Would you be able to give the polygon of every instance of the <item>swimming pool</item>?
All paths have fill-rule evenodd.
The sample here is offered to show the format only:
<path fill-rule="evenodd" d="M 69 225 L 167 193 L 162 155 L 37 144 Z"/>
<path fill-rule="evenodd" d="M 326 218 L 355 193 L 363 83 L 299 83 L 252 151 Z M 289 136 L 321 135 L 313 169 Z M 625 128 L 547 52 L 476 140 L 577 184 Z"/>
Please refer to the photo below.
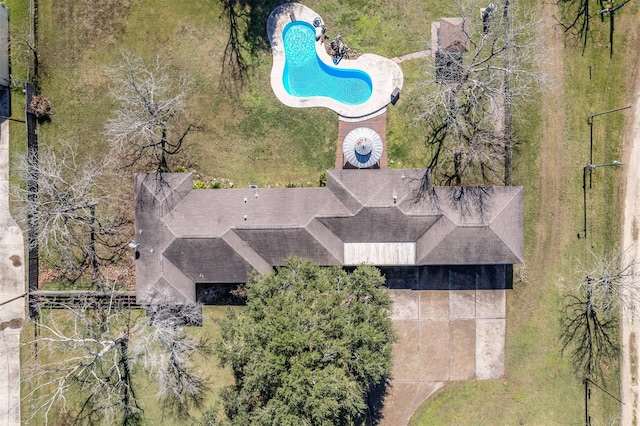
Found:
<path fill-rule="evenodd" d="M 285 55 L 285 65 L 283 75 L 283 84 L 286 91 L 293 96 L 304 97 L 325 96 L 347 105 L 357 105 L 362 104 L 370 98 L 372 93 L 372 82 L 370 77 L 365 71 L 350 69 L 341 69 L 330 66 L 321 61 L 316 52 L 316 29 L 310 24 L 303 21 L 294 21 L 286 25 L 283 31 L 283 40 Z"/>
<path fill-rule="evenodd" d="M 324 42 L 323 22 L 321 17 L 311 9 L 299 3 L 283 3 L 272 11 L 267 21 L 267 30 L 272 52 L 273 62 L 270 81 L 274 94 L 285 105 L 296 108 L 324 107 L 335 111 L 343 121 L 361 121 L 383 113 L 396 97 L 403 85 L 403 75 L 400 66 L 392 60 L 375 54 L 364 53 L 353 59 L 344 58 L 336 64 L 326 50 Z"/>

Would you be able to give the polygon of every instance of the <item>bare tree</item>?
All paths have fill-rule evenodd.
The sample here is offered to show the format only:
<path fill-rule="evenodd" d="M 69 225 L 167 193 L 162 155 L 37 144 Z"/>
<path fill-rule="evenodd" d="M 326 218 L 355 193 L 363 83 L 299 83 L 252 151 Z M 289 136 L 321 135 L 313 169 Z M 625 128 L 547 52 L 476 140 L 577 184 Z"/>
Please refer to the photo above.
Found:
<path fill-rule="evenodd" d="M 129 355 L 131 337 L 140 313 L 129 309 L 117 297 L 116 286 L 110 283 L 109 290 L 99 295 L 93 294 L 54 303 L 54 310 L 40 310 L 40 317 L 34 325 L 40 330 L 35 340 L 28 343 L 35 349 L 31 358 L 25 360 L 23 366 L 27 380 L 25 397 L 32 418 L 39 414 L 43 417 L 46 424 L 62 413 L 69 413 L 79 423 L 95 423 L 100 420 L 127 425 L 140 423 L 142 412 L 132 381 L 132 361 Z"/>
<path fill-rule="evenodd" d="M 185 138 L 194 127 L 192 123 L 186 123 L 185 114 L 185 98 L 191 85 L 191 80 L 183 74 L 174 80 L 169 74 L 166 66 L 158 57 L 151 66 L 147 66 L 142 59 L 128 52 L 123 52 L 123 62 L 113 67 L 109 73 L 113 80 L 110 92 L 118 105 L 114 115 L 106 124 L 105 131 L 109 144 L 122 154 L 121 158 L 130 166 L 137 165 L 152 167 L 158 172 L 169 172 L 168 158 L 181 152 Z"/>
<path fill-rule="evenodd" d="M 11 60 L 11 67 L 15 70 L 17 69 L 26 71 L 26 76 L 22 76 L 14 72 L 11 76 L 11 83 L 17 87 L 23 87 L 27 80 L 39 88 L 38 74 L 39 72 L 39 57 L 37 47 L 37 18 L 35 13 L 30 20 L 12 21 L 9 45 Z"/>
<path fill-rule="evenodd" d="M 535 35 L 541 24 L 528 13 L 514 21 L 509 0 L 495 3 L 495 7 L 483 15 L 470 15 L 466 6 L 460 5 L 461 19 L 455 42 L 444 46 L 439 38 L 435 43 L 435 59 L 430 65 L 416 105 L 418 111 L 417 120 L 427 128 L 426 143 L 432 154 L 428 167 L 433 171 L 434 180 L 449 184 L 489 184 L 499 181 L 509 185 L 511 178 L 511 165 L 510 158 L 513 142 L 511 125 L 512 112 L 533 96 L 545 78 L 535 65 L 541 61 L 541 52 Z"/>
<path fill-rule="evenodd" d="M 561 319 L 562 333 L 561 338 L 562 352 L 570 352 L 572 361 L 577 373 L 585 377 L 604 378 L 603 366 L 616 362 L 620 351 L 620 347 L 616 335 L 619 323 L 616 315 L 610 311 L 601 311 L 594 302 L 593 286 L 590 284 L 578 287 L 577 291 L 564 296 L 564 311 Z"/>
<path fill-rule="evenodd" d="M 171 301 L 166 297 L 152 298 L 147 308 L 149 312 L 131 307 L 129 299 L 123 297 L 119 285 L 109 281 L 101 291 L 86 292 L 77 297 L 69 297 L 54 301 L 43 299 L 47 306 L 55 309 L 40 309 L 41 315 L 34 325 L 39 328 L 39 336 L 27 344 L 37 349 L 31 358 L 25 360 L 23 366 L 27 380 L 25 398 L 29 405 L 31 417 L 42 416 L 46 424 L 61 413 L 67 413 L 78 423 L 95 424 L 99 423 L 131 425 L 143 423 L 144 412 L 133 381 L 139 363 L 157 388 L 157 393 L 170 415 L 182 418 L 188 418 L 190 408 L 200 403 L 206 390 L 206 379 L 193 368 L 191 360 L 196 353 L 208 353 L 207 343 L 190 338 L 185 332 L 185 324 L 200 319 L 200 307 L 192 304 L 169 309 L 163 302 Z"/>
<path fill-rule="evenodd" d="M 57 154 L 51 146 L 39 150 L 38 157 L 19 156 L 15 164 L 16 170 L 24 175 L 27 181 L 37 179 L 37 202 L 29 196 L 32 189 L 13 185 L 12 193 L 19 199 L 24 210 L 18 217 L 28 218 L 39 237 L 31 243 L 40 245 L 47 259 L 55 269 L 65 273 L 67 279 L 74 281 L 90 272 L 93 283 L 98 285 L 102 275 L 102 268 L 118 262 L 126 254 L 126 243 L 130 239 L 131 213 L 127 211 L 127 203 L 119 190 L 122 186 L 113 182 L 119 180 L 115 173 L 115 165 L 109 156 L 97 161 L 90 158 L 80 160 L 76 148 L 64 141 L 60 150 L 63 154 Z"/>
<path fill-rule="evenodd" d="M 209 342 L 205 339 L 193 339 L 185 333 L 184 325 L 200 325 L 202 321 L 201 305 L 195 304 L 177 305 L 170 293 L 158 289 L 149 297 L 150 303 L 143 306 L 147 310 L 148 322 L 146 330 L 139 338 L 134 349 L 135 355 L 143 355 L 143 366 L 149 375 L 154 377 L 159 387 L 158 395 L 164 410 L 174 417 L 185 419 L 190 418 L 190 410 L 194 408 L 201 409 L 204 401 L 204 393 L 208 390 L 206 377 L 194 369 L 191 359 L 195 354 L 210 355 Z"/>
<path fill-rule="evenodd" d="M 621 3 L 616 5 L 614 1 L 597 0 L 599 9 L 595 14 L 590 11 L 590 0 L 558 0 L 557 4 L 560 6 L 561 16 L 561 20 L 558 21 L 563 28 L 565 33 L 573 35 L 577 39 L 582 41 L 582 46 L 583 54 L 586 47 L 590 29 L 590 21 L 593 15 L 600 15 L 602 23 L 605 15 L 609 15 L 609 39 L 610 59 L 613 55 L 614 29 L 615 13 L 627 4 L 631 0 L 625 0 Z M 604 6 L 608 3 L 608 7 Z"/>
<path fill-rule="evenodd" d="M 558 0 L 557 3 L 560 8 L 561 16 L 561 20 L 558 21 L 563 28 L 565 33 L 572 35 L 579 40 L 582 41 L 582 47 L 583 53 L 586 48 L 588 36 L 589 35 L 591 14 L 589 6 L 591 0 Z M 602 4 L 602 0 L 600 0 L 601 6 Z"/>
<path fill-rule="evenodd" d="M 604 312 L 616 311 L 623 307 L 632 311 L 636 302 L 640 299 L 640 272 L 638 268 L 640 263 L 628 260 L 629 248 L 612 254 L 602 254 L 591 253 L 591 258 L 588 266 L 582 264 L 578 272 L 583 279 L 579 285 L 592 293 L 592 300 L 597 310 Z"/>
<path fill-rule="evenodd" d="M 626 309 L 632 314 L 640 295 L 640 273 L 637 262 L 628 262 L 626 250 L 609 255 L 592 253 L 588 267 L 581 265 L 578 272 L 579 280 L 578 285 L 565 296 L 565 310 L 561 320 L 562 330 L 561 340 L 563 352 L 569 351 L 578 372 L 588 377 L 602 378 L 604 369 L 607 364 L 616 363 L 620 350 L 618 335 L 619 316 L 621 309 Z"/>

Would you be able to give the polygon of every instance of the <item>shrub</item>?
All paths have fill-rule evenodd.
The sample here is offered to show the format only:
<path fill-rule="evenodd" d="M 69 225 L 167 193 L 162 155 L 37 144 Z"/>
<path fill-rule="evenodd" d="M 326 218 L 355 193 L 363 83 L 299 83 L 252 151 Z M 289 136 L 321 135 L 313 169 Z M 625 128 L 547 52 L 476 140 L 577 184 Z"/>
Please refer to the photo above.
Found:
<path fill-rule="evenodd" d="M 51 103 L 49 99 L 41 95 L 34 95 L 31 99 L 29 106 L 31 110 L 36 117 L 39 122 L 50 121 L 52 116 L 52 108 Z"/>
<path fill-rule="evenodd" d="M 319 187 L 325 187 L 327 183 L 327 181 L 326 172 L 324 171 L 320 174 L 319 179 Z"/>
<path fill-rule="evenodd" d="M 193 183 L 193 189 L 207 189 L 208 187 L 207 183 L 200 180 L 195 180 Z"/>

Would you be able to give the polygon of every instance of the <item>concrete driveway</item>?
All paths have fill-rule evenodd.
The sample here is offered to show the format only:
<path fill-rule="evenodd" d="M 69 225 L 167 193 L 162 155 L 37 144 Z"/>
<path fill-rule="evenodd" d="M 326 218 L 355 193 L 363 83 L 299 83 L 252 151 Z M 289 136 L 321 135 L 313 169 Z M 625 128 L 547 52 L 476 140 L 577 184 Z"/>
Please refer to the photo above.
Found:
<path fill-rule="evenodd" d="M 1 335 L 0 348 L 0 426 L 20 426 L 20 360 L 19 355 L 20 335 L 25 317 L 25 301 L 23 295 L 25 291 L 24 248 L 22 232 L 10 215 L 8 194 L 9 188 L 8 174 L 9 144 L 9 122 L 5 120 L 0 125 L 0 331 Z"/>

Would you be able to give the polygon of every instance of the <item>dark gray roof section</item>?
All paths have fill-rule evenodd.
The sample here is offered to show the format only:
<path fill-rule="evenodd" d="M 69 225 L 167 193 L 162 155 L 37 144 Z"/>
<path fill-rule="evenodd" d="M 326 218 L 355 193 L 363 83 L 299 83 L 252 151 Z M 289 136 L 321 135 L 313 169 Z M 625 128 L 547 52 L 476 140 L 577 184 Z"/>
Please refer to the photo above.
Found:
<path fill-rule="evenodd" d="M 306 229 L 302 228 L 268 229 L 239 229 L 235 232 L 252 247 L 269 263 L 276 266 L 284 265 L 287 258 L 293 256 L 312 259 L 319 264 L 324 265 L 340 264 L 340 260 L 334 256 Z"/>
<path fill-rule="evenodd" d="M 194 282 L 210 282 L 234 283 L 245 282 L 247 278 L 246 271 L 254 269 L 248 261 L 231 247 L 222 238 L 175 238 L 163 252 L 163 256 L 182 271 Z"/>
<path fill-rule="evenodd" d="M 439 49 L 448 50 L 455 50 L 468 53 L 470 44 L 469 31 L 469 20 L 465 18 L 443 18 L 439 21 L 438 34 L 438 45 Z"/>
<path fill-rule="evenodd" d="M 321 222 L 345 243 L 370 242 L 399 242 L 416 241 L 439 219 L 440 215 L 406 215 L 396 206 L 377 206 L 375 207 L 364 207 L 352 216 L 318 218 Z"/>
<path fill-rule="evenodd" d="M 487 265 L 520 263 L 523 259 L 523 188 L 516 187 L 424 187 L 424 170 L 377 169 L 373 170 L 331 170 L 327 172 L 327 187 L 321 188 L 192 190 L 192 174 L 136 175 L 136 260 L 137 297 L 141 302 L 154 286 L 171 286 L 181 299 L 195 300 L 195 283 L 245 283 L 250 270 L 268 273 L 291 255 L 307 258 L 320 265 L 344 264 L 344 243 L 416 243 L 416 265 Z"/>

